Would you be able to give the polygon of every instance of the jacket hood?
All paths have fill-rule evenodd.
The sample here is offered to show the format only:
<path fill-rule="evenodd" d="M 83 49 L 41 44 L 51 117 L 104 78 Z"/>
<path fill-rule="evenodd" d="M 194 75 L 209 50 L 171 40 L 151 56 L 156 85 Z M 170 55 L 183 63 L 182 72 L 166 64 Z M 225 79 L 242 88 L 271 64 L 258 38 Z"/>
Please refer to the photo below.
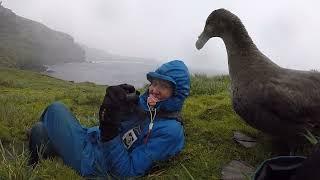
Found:
<path fill-rule="evenodd" d="M 173 91 L 173 95 L 169 98 L 163 101 L 158 102 L 156 106 L 156 108 L 161 110 L 168 111 L 180 111 L 182 108 L 185 99 L 189 96 L 190 92 L 190 77 L 188 69 L 182 60 L 174 60 L 169 62 L 168 62 L 160 66 L 156 71 L 147 73 L 147 78 L 151 83 L 151 80 L 155 78 L 168 81 L 172 83 L 174 89 Z M 148 88 L 144 94 L 140 96 L 140 103 L 146 111 L 148 109 L 147 104 L 148 90 Z"/>

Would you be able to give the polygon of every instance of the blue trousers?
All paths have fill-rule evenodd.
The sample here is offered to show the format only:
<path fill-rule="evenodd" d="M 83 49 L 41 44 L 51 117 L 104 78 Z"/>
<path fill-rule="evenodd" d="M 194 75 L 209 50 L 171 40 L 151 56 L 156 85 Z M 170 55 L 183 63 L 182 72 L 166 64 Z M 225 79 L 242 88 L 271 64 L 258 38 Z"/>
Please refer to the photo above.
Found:
<path fill-rule="evenodd" d="M 86 134 L 87 132 L 87 128 L 82 127 L 74 115 L 61 103 L 55 102 L 47 107 L 41 116 L 40 121 L 33 126 L 31 130 L 29 145 L 30 150 L 31 154 L 31 162 L 37 160 L 37 156 L 40 148 L 42 148 L 42 154 L 44 158 L 52 156 L 58 156 L 62 158 L 64 163 L 74 169 L 80 173 L 81 167 L 81 156 L 85 141 Z"/>

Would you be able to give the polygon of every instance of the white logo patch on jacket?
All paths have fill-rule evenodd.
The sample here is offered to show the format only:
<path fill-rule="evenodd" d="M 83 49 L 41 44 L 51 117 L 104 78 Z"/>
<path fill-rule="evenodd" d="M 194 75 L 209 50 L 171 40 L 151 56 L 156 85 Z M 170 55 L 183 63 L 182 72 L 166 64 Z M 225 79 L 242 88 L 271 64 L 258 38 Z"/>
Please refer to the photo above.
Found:
<path fill-rule="evenodd" d="M 122 140 L 126 148 L 129 149 L 132 145 L 137 139 L 137 137 L 133 129 L 132 129 L 128 131 L 122 136 Z"/>

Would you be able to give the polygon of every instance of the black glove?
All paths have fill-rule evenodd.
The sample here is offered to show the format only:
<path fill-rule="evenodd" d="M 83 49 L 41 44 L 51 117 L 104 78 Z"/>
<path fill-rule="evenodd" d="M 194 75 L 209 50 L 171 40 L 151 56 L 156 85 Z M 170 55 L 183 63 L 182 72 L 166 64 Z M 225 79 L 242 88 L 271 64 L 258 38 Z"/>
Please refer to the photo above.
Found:
<path fill-rule="evenodd" d="M 110 86 L 107 88 L 105 97 L 99 111 L 100 133 L 102 141 L 107 141 L 114 138 L 118 133 L 118 129 L 120 122 L 123 117 L 129 113 L 133 112 L 136 107 L 138 103 L 140 93 L 132 86 L 127 84 L 123 84 L 116 86 Z"/>

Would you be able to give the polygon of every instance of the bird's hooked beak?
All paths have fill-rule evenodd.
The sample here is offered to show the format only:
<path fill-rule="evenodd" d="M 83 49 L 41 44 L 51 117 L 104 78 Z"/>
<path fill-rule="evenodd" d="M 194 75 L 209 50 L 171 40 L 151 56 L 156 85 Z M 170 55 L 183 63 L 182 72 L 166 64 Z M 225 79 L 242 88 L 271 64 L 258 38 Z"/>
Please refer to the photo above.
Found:
<path fill-rule="evenodd" d="M 210 38 L 205 31 L 203 31 L 200 36 L 199 36 L 197 41 L 196 44 L 196 48 L 199 50 L 203 47 Z"/>

